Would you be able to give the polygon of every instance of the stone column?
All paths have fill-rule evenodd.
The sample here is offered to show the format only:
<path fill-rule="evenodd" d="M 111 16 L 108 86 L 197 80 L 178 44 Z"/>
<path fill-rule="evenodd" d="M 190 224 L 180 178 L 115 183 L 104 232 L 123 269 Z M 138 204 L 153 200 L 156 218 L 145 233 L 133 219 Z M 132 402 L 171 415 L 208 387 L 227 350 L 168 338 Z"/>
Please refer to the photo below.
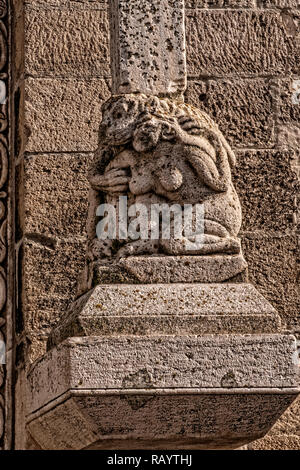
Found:
<path fill-rule="evenodd" d="M 157 96 L 174 95 L 179 95 L 185 91 L 186 85 L 186 65 L 185 42 L 184 13 L 184 0 L 161 0 L 145 1 L 133 0 L 129 2 L 121 0 L 111 0 L 111 36 L 112 90 L 113 94 L 130 93 L 143 93 Z"/>
<path fill-rule="evenodd" d="M 35 441 L 44 449 L 190 449 L 237 448 L 263 436 L 298 394 L 298 358 L 295 337 L 282 334 L 279 315 L 247 280 L 247 269 L 238 235 L 241 224 L 241 206 L 230 175 L 236 158 L 218 127 L 204 112 L 184 103 L 183 94 L 186 82 L 184 24 L 184 5 L 182 0 L 114 0 L 111 6 L 113 95 L 104 105 L 97 152 L 89 174 L 90 185 L 89 240 L 86 269 L 79 284 L 78 295 L 63 319 L 50 335 L 48 353 L 32 367 L 28 377 L 29 416 L 27 426 Z M 179 218 L 187 207 L 199 207 L 202 222 L 196 227 L 194 221 L 178 235 Z M 132 237 L 133 226 L 147 232 L 143 237 Z M 160 224 L 160 220 L 171 222 L 168 237 Z M 116 224 L 111 228 L 107 212 L 116 217 Z M 155 220 L 148 218 L 154 206 Z M 148 232 L 156 229 L 156 236 L 149 237 Z"/>

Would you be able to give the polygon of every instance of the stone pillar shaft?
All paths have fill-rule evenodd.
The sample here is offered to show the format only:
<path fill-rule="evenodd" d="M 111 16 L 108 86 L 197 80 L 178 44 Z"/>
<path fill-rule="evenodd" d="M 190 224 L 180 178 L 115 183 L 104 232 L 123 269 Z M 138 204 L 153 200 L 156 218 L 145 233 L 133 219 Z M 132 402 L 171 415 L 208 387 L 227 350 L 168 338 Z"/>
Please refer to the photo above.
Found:
<path fill-rule="evenodd" d="M 185 42 L 184 9 L 184 0 L 111 0 L 110 5 L 111 38 L 112 76 L 112 86 L 113 94 L 134 93 L 138 92 L 158 96 L 174 96 L 182 94 L 186 87 L 186 65 Z"/>

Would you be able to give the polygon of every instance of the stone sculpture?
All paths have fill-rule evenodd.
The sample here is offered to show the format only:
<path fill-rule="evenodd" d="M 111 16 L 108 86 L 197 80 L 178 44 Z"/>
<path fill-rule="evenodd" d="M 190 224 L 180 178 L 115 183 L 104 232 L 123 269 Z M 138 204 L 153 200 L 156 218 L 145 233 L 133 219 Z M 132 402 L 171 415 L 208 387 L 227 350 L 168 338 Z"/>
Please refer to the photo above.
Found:
<path fill-rule="evenodd" d="M 90 258 L 95 259 L 116 256 L 150 254 L 183 255 L 187 254 L 204 255 L 219 253 L 240 254 L 240 242 L 237 237 L 241 224 L 241 207 L 231 177 L 231 169 L 235 163 L 235 156 L 218 127 L 207 114 L 179 100 L 149 96 L 142 94 L 115 95 L 105 103 L 100 131 L 99 147 L 90 171 L 89 178 L 92 190 L 89 226 L 90 244 Z M 170 239 L 130 240 L 98 240 L 95 236 L 97 221 L 95 217 L 96 207 L 103 202 L 116 206 L 119 195 L 127 195 L 129 204 L 143 204 L 150 209 L 152 204 L 176 204 L 180 206 L 202 204 L 204 208 L 204 234 L 201 243 L 192 250 L 187 250 L 184 235 L 178 240 L 171 234 Z M 195 234 L 189 240 L 194 242 Z"/>
<path fill-rule="evenodd" d="M 78 296 L 48 338 L 48 353 L 32 367 L 28 376 L 29 396 L 28 430 L 43 449 L 228 449 L 240 447 L 264 435 L 299 393 L 295 337 L 281 333 L 280 319 L 276 311 L 247 280 L 247 265 L 242 255 L 238 235 L 241 224 L 241 208 L 231 177 L 235 156 L 215 123 L 203 112 L 185 103 L 182 98 L 186 83 L 184 0 L 111 0 L 110 7 L 112 60 L 112 97 L 104 104 L 99 136 L 99 146 L 89 173 L 91 189 L 88 222 L 89 247 L 86 268 L 78 287 Z M 193 205 L 202 207 L 202 226 L 191 217 L 178 238 L 179 215 Z M 169 238 L 158 218 L 153 224 L 152 209 L 159 206 L 169 209 Z M 133 222 L 148 233 L 154 229 L 156 237 L 132 237 L 130 232 Z M 115 225 L 110 234 L 110 219 L 105 212 L 114 214 Z M 123 213 L 123 200 L 130 211 Z M 132 221 L 137 212 L 142 213 Z"/>

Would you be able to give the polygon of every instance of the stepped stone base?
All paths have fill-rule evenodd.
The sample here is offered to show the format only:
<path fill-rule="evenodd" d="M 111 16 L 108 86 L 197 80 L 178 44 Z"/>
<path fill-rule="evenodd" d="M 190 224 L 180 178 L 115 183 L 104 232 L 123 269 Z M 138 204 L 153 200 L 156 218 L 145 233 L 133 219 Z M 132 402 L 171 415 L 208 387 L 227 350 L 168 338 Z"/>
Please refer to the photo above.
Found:
<path fill-rule="evenodd" d="M 30 396 L 28 427 L 34 439 L 43 449 L 81 449 L 89 447 L 94 449 L 163 448 L 181 449 L 214 448 L 232 448 L 240 446 L 264 435 L 295 398 L 298 392 L 298 382 L 295 339 L 291 336 L 271 335 L 222 335 L 198 337 L 121 337 L 117 338 L 95 337 L 69 339 L 48 353 L 42 360 L 35 364 L 29 376 Z"/>
<path fill-rule="evenodd" d="M 280 323 L 277 313 L 251 284 L 220 284 L 100 285 L 77 301 L 65 319 L 52 334 L 49 343 L 50 351 L 40 360 L 33 365 L 29 375 L 28 429 L 35 441 L 44 449 L 181 449 L 236 448 L 263 436 L 298 395 L 298 357 L 295 337 L 279 334 Z"/>
<path fill-rule="evenodd" d="M 79 282 L 78 297 L 99 284 L 157 284 L 188 283 L 211 283 L 234 282 L 248 282 L 248 277 L 247 264 L 242 254 L 236 255 L 183 256 L 133 256 L 111 261 L 110 260 L 91 263 L 87 266 Z"/>
<path fill-rule="evenodd" d="M 242 283 L 238 284 L 223 283 L 225 284 L 207 284 L 101 285 L 90 291 L 75 302 L 66 316 L 52 332 L 48 341 L 49 349 L 69 337 L 107 335 L 144 335 L 148 336 L 159 335 L 172 335 L 242 333 L 272 333 L 280 331 L 280 319 L 276 311 L 252 285 Z"/>

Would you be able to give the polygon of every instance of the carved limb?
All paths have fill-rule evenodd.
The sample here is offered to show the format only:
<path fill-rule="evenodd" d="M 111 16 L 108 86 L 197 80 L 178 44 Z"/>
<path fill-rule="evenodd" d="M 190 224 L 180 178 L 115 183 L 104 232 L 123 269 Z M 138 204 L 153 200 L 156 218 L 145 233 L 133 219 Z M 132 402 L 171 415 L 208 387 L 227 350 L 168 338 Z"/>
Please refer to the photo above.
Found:
<path fill-rule="evenodd" d="M 223 192 L 227 191 L 231 180 L 231 173 L 226 151 L 220 146 L 217 153 L 217 162 L 215 163 L 206 152 L 204 152 L 193 146 L 188 154 L 187 157 L 201 179 L 204 183 L 215 191 L 219 192 Z"/>

